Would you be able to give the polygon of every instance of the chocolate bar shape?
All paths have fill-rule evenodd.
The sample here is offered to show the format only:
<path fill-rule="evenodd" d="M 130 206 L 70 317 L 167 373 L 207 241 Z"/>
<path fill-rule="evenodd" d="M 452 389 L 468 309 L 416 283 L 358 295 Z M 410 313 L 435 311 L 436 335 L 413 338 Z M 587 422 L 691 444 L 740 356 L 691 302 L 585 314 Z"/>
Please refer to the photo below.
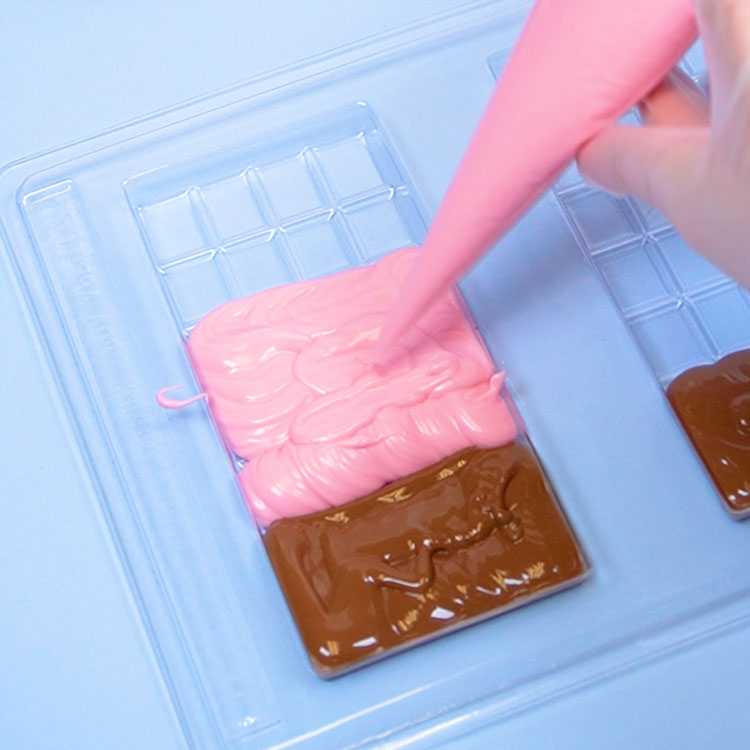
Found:
<path fill-rule="evenodd" d="M 470 448 L 365 497 L 327 511 L 274 521 L 263 539 L 314 668 L 323 676 L 332 676 L 438 633 L 486 617 L 581 580 L 588 566 L 570 528 L 549 491 L 534 455 L 519 442 L 492 449 Z"/>
<path fill-rule="evenodd" d="M 708 470 L 729 513 L 738 518 L 750 515 L 750 350 L 742 350 L 726 356 L 714 364 L 691 368 L 678 376 L 667 389 L 668 398 L 695 448 Z"/>

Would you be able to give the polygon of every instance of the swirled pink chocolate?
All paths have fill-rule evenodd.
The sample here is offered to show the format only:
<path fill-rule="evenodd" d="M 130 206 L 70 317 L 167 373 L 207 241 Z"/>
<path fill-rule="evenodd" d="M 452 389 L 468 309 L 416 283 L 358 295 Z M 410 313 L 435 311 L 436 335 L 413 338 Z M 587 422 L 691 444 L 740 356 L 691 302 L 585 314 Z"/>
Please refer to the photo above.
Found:
<path fill-rule="evenodd" d="M 241 486 L 253 514 L 263 526 L 278 518 L 310 513 L 353 500 L 468 447 L 493 447 L 509 443 L 517 433 L 514 421 L 498 393 L 503 381 L 467 320 L 454 293 L 446 293 L 424 317 L 386 370 L 373 369 L 368 355 L 417 251 L 407 250 L 392 253 L 373 266 L 272 289 L 223 305 L 205 317 L 191 334 L 187 348 L 218 426 L 231 451 L 247 461 L 240 473 Z"/>

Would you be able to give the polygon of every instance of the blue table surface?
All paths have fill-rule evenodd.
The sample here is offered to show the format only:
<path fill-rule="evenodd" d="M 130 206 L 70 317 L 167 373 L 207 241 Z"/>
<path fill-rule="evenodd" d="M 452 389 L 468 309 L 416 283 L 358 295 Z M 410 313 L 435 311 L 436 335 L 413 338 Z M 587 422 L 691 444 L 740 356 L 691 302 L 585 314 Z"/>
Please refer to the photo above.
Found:
<path fill-rule="evenodd" d="M 0 425 L 0 748 L 180 748 L 184 744 L 123 579 L 123 574 L 80 466 L 71 458 L 57 401 L 39 367 L 39 355 L 4 254 L 0 254 L 0 341 L 3 347 L 0 382 L 4 405 Z M 61 3 L 28 0 L 0 5 L 1 164 L 72 141 L 181 100 L 230 84 L 277 66 L 456 5 L 458 0 L 379 0 L 375 2 L 287 0 L 224 0 L 220 3 L 137 0 L 115 4 L 78 0 Z M 750 669 L 750 627 L 737 629 L 441 746 L 455 748 L 502 746 L 518 748 L 746 747 L 750 723 L 744 689 Z"/>

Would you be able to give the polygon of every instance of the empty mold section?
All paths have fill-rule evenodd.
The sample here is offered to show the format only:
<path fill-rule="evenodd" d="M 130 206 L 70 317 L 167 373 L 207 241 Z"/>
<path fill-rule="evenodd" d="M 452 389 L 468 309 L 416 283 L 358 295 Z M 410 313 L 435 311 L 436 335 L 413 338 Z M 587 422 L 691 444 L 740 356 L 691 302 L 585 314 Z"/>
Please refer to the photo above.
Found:
<path fill-rule="evenodd" d="M 209 182 L 201 179 L 202 164 L 184 164 L 125 181 L 125 189 L 180 331 L 186 336 L 199 319 L 222 303 L 274 286 L 333 273 L 375 261 L 388 252 L 420 243 L 425 230 L 425 217 L 414 197 L 414 192 L 372 110 L 367 105 L 355 104 L 293 127 L 294 138 L 280 135 L 226 166 L 225 173 L 212 172 Z"/>

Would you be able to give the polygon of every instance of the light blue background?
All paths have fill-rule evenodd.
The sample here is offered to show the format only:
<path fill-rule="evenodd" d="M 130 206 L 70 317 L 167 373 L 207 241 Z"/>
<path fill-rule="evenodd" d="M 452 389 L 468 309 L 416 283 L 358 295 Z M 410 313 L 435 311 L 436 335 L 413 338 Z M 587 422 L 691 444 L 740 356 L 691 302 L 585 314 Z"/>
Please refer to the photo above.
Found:
<path fill-rule="evenodd" d="M 3 347 L 0 384 L 4 404 L 0 424 L 0 748 L 180 748 L 182 742 L 117 561 L 81 471 L 67 446 L 62 417 L 29 336 L 29 327 L 4 257 L 0 254 L 0 341 Z M 456 5 L 456 0 L 328 0 L 322 4 L 303 0 L 225 0 L 221 2 L 50 2 L 0 3 L 0 164 L 74 140 L 167 105 L 248 78 L 256 73 Z M 750 660 L 750 628 L 736 631 L 526 713 L 444 747 L 583 748 L 681 747 L 745 748 L 750 727 L 746 697 Z"/>

